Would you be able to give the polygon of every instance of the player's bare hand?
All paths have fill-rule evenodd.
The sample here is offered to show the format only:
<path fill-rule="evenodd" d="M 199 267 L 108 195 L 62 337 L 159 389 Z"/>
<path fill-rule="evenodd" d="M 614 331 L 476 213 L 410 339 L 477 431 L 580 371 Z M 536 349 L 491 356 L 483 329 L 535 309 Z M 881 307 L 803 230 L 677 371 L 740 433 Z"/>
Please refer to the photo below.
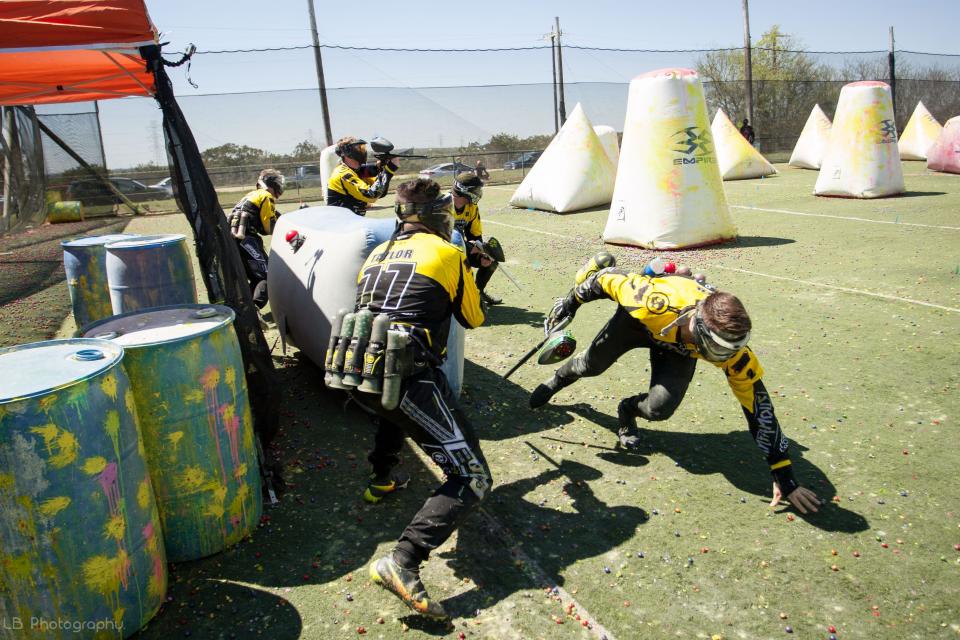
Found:
<path fill-rule="evenodd" d="M 787 496 L 788 501 L 803 514 L 810 512 L 817 512 L 821 502 L 814 492 L 802 486 L 796 489 Z M 777 506 L 783 498 L 783 494 L 776 482 L 773 482 L 773 498 L 770 504 L 771 508 Z"/>

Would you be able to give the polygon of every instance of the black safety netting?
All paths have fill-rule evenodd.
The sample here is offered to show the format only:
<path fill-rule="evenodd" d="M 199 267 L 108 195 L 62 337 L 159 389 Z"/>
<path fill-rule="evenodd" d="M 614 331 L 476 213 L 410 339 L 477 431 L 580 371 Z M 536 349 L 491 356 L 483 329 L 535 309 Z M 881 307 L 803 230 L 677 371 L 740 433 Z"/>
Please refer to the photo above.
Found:
<path fill-rule="evenodd" d="M 27 225 L 42 223 L 46 215 L 44 157 L 36 113 L 32 108 L 3 107 L 1 119 L 3 134 L 0 138 L 0 195 L 0 208 L 0 233 L 5 233 Z"/>

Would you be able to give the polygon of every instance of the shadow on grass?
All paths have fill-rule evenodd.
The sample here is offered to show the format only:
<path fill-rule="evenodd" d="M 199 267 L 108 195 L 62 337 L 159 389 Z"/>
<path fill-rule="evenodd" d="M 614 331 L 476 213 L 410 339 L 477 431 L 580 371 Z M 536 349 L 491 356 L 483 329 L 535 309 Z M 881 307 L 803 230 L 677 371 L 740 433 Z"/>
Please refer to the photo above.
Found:
<path fill-rule="evenodd" d="M 512 306 L 505 304 L 491 306 L 487 311 L 485 318 L 484 326 L 512 325 L 515 326 L 523 325 L 535 327 L 542 327 L 543 324 L 544 314 L 539 312 L 533 312 L 529 310 Z M 515 290 L 510 293 L 518 295 L 518 297 L 527 295 Z"/>
<path fill-rule="evenodd" d="M 936 196 L 940 196 L 947 195 L 947 192 L 937 191 L 907 191 L 897 196 L 898 197 L 915 197 Z"/>
<path fill-rule="evenodd" d="M 795 243 L 795 239 L 786 238 L 759 236 L 739 236 L 735 242 L 723 245 L 717 245 L 714 249 L 735 249 L 770 246 L 777 246 Z M 705 247 L 704 250 L 708 250 L 712 247 Z"/>
<path fill-rule="evenodd" d="M 762 457 L 746 428 L 722 434 L 714 433 L 692 433 L 651 428 L 640 429 L 643 444 L 638 453 L 661 453 L 669 457 L 685 470 L 696 475 L 721 474 L 740 491 L 763 497 L 771 497 L 772 481 L 762 462 Z M 867 530 L 870 524 L 863 516 L 831 502 L 831 498 L 836 494 L 836 489 L 822 470 L 801 455 L 808 448 L 795 441 L 791 441 L 791 460 L 795 469 L 798 482 L 811 489 L 825 502 L 818 513 L 796 514 L 812 525 L 825 531 L 850 533 Z M 559 407 L 615 431 L 617 427 L 617 417 L 602 413 L 583 403 Z M 616 464 L 629 464 L 635 453 L 622 451 L 603 452 L 598 456 Z"/>

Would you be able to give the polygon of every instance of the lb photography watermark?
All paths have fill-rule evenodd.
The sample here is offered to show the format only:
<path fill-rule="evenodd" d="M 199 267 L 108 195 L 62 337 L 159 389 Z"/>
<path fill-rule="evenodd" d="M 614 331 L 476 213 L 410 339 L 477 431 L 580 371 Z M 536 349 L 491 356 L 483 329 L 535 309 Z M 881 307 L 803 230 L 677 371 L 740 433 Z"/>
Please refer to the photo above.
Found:
<path fill-rule="evenodd" d="M 123 621 L 118 622 L 112 619 L 78 620 L 60 617 L 56 618 L 34 617 L 27 618 L 15 616 L 7 618 L 0 618 L 0 630 L 26 630 L 46 632 L 54 631 L 78 633 L 90 631 L 122 631 Z"/>

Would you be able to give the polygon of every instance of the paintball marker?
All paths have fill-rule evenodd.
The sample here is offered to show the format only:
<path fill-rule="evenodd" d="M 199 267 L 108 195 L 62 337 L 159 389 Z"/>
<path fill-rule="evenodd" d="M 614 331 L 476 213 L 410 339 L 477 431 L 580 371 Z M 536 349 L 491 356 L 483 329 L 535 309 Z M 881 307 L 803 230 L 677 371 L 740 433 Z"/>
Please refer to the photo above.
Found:
<path fill-rule="evenodd" d="M 383 137 L 378 136 L 373 138 L 368 142 L 375 158 L 384 162 L 388 162 L 393 158 L 426 158 L 429 156 L 412 154 L 412 149 L 401 150 L 394 152 L 394 144 Z"/>
<path fill-rule="evenodd" d="M 496 238 L 490 237 L 485 243 L 478 240 L 467 243 L 478 252 L 481 257 L 491 261 L 497 263 L 499 269 L 519 290 L 523 290 L 521 286 L 502 264 L 505 260 L 505 256 L 503 251 L 502 246 Z"/>

